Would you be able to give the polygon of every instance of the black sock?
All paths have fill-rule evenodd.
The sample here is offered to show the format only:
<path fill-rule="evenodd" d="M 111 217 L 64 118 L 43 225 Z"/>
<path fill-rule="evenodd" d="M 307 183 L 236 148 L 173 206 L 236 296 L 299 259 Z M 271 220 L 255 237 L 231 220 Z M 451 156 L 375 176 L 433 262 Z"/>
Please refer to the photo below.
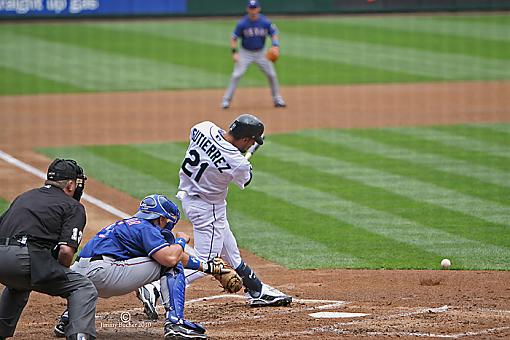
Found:
<path fill-rule="evenodd" d="M 262 289 L 262 283 L 257 277 L 253 270 L 242 261 L 240 265 L 235 269 L 243 281 L 243 285 L 247 288 L 250 294 L 254 297 L 258 297 Z"/>

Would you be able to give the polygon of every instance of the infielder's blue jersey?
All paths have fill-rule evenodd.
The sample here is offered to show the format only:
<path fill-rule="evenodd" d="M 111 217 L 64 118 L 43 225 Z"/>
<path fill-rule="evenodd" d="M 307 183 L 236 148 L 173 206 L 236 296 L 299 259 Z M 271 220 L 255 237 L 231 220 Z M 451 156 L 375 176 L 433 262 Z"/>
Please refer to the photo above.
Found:
<path fill-rule="evenodd" d="M 107 255 L 119 260 L 126 260 L 132 258 L 150 256 L 162 248 L 169 245 L 161 233 L 160 228 L 143 219 L 133 218 L 118 221 L 104 228 L 87 243 L 80 253 L 80 257 L 89 258 L 98 255 Z"/>
<path fill-rule="evenodd" d="M 253 21 L 249 19 L 248 15 L 245 15 L 238 23 L 232 35 L 235 38 L 241 38 L 242 42 L 241 43 L 243 48 L 247 49 L 252 51 L 257 50 L 264 48 L 265 40 L 268 35 L 272 37 L 273 35 L 277 34 L 277 30 L 276 26 L 269 21 L 264 15 L 260 14 L 257 20 Z"/>

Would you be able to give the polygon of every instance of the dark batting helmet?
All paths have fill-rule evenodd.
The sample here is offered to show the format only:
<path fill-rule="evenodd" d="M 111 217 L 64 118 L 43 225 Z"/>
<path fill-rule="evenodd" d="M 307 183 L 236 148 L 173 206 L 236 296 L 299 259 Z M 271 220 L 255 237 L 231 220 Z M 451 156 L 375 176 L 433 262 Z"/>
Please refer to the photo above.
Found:
<path fill-rule="evenodd" d="M 250 114 L 241 114 L 230 126 L 230 131 L 234 138 L 239 139 L 247 137 L 253 138 L 258 144 L 262 145 L 264 141 L 263 140 L 262 136 L 264 132 L 264 124 L 256 117 Z"/>

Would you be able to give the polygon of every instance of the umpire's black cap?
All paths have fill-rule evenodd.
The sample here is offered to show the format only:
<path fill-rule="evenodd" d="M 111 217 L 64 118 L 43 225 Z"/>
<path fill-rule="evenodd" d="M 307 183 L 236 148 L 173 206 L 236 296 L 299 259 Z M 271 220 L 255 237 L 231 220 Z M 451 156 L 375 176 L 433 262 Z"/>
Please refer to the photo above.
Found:
<path fill-rule="evenodd" d="M 237 139 L 247 137 L 254 138 L 256 142 L 261 146 L 264 142 L 262 136 L 264 132 L 264 125 L 261 120 L 254 116 L 250 114 L 241 114 L 230 126 L 230 131 L 233 136 Z"/>
<path fill-rule="evenodd" d="M 69 179 L 85 178 L 83 170 L 77 163 L 77 162 L 71 159 L 59 159 L 57 158 L 49 165 L 47 173 L 47 180 L 57 181 Z"/>

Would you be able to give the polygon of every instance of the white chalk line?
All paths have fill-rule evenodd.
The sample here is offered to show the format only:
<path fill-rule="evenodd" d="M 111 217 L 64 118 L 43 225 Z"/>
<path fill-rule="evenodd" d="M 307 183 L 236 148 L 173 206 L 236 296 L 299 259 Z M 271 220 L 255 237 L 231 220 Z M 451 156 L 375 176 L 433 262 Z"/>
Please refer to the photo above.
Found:
<path fill-rule="evenodd" d="M 271 311 L 262 315 L 245 315 L 247 316 L 238 315 L 235 320 L 226 320 L 220 321 L 202 322 L 203 325 L 218 325 L 230 323 L 245 319 L 262 319 L 276 315 L 291 314 L 306 311 L 317 310 L 332 309 L 341 307 L 347 304 L 349 302 L 334 300 L 306 299 L 293 299 L 293 303 L 310 304 L 322 304 L 319 306 L 313 306 L 300 309 L 292 309 L 292 308 L 284 310 L 278 309 L 271 309 Z M 231 294 L 223 294 L 221 295 L 217 295 L 199 298 L 186 301 L 184 305 L 190 305 L 198 303 L 221 299 L 246 299 L 246 296 Z M 121 310 L 99 313 L 96 314 L 96 319 L 103 319 L 113 313 L 142 313 L 144 308 L 138 307 L 127 310 Z M 156 308 L 159 313 L 164 313 L 164 308 L 160 304 Z"/>
<path fill-rule="evenodd" d="M 0 151 L 0 159 L 4 160 L 4 161 L 38 177 L 46 181 L 46 174 L 38 169 L 26 163 L 25 163 L 1 150 Z M 132 216 L 106 203 L 105 202 L 85 193 L 84 192 L 82 199 L 115 216 L 123 219 Z"/>

